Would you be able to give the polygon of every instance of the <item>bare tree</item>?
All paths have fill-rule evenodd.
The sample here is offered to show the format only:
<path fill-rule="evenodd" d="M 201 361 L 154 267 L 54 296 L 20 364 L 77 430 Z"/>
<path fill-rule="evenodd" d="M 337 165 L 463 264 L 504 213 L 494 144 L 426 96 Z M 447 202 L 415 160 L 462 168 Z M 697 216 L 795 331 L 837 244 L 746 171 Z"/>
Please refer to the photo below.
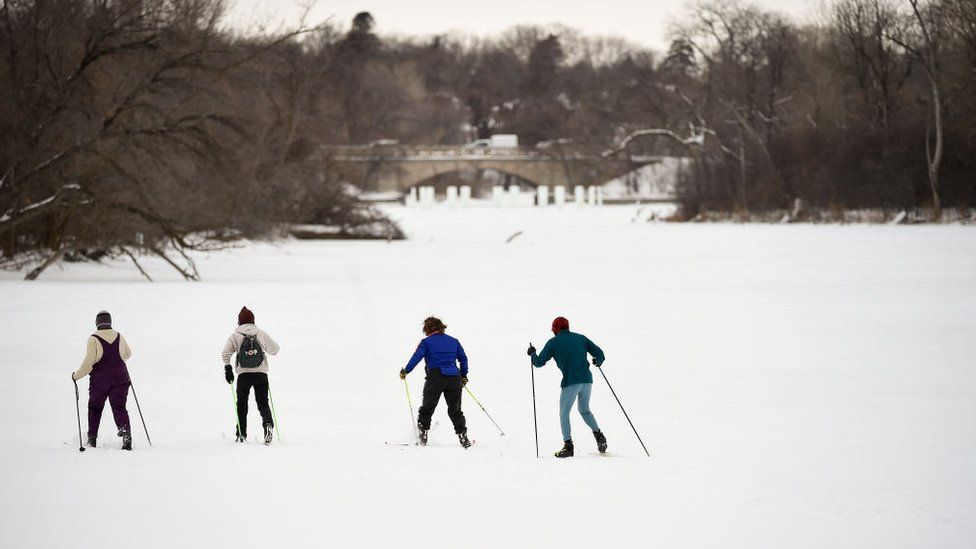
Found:
<path fill-rule="evenodd" d="M 783 123 L 782 113 L 792 97 L 786 90 L 788 69 L 796 46 L 796 30 L 783 16 L 731 1 L 713 1 L 695 4 L 684 22 L 675 27 L 672 34 L 678 43 L 690 47 L 703 62 L 706 92 L 702 115 L 726 151 L 736 151 L 724 157 L 733 159 L 737 165 L 739 183 L 736 195 L 739 209 L 748 210 L 751 193 L 761 193 L 783 203 L 789 197 L 788 187 L 779 167 L 779 162 L 770 149 L 770 144 L 776 135 L 777 127 Z M 750 163 L 747 159 L 749 149 L 755 149 L 757 162 Z"/>
<path fill-rule="evenodd" d="M 0 32 L 0 105 L 3 110 L 0 155 L 0 242 L 4 262 L 18 262 L 25 252 L 39 257 L 40 265 L 27 275 L 31 280 L 61 258 L 76 260 L 119 255 L 134 258 L 139 252 L 157 255 L 190 281 L 200 278 L 190 252 L 215 249 L 234 237 L 265 232 L 278 221 L 294 219 L 295 201 L 313 208 L 329 201 L 340 211 L 353 212 L 353 204 L 332 191 L 339 183 L 322 183 L 316 201 L 281 190 L 286 171 L 279 168 L 302 155 L 298 133 L 307 116 L 282 104 L 259 100 L 279 96 L 281 89 L 304 107 L 318 102 L 300 76 L 313 74 L 305 69 L 294 71 L 292 82 L 275 82 L 273 93 L 254 85 L 270 56 L 286 57 L 285 52 L 299 49 L 293 38 L 315 30 L 302 28 L 262 37 L 234 38 L 219 29 L 223 3 L 217 0 L 89 0 L 7 0 L 3 5 Z M 317 178 L 306 151 L 303 172 L 304 182 Z M 264 147 L 273 132 L 281 146 Z"/>
<path fill-rule="evenodd" d="M 926 122 L 926 135 L 925 144 L 934 220 L 939 221 L 942 216 L 942 208 L 939 193 L 939 174 L 944 151 L 943 102 L 941 88 L 940 51 L 947 27 L 942 6 L 932 3 L 921 6 L 919 0 L 906 0 L 911 8 L 911 16 L 915 25 L 902 34 L 891 34 L 891 39 L 922 63 L 930 88 L 930 96 L 932 115 L 931 123 Z M 932 124 L 934 126 L 935 142 L 933 147 L 930 137 Z"/>
<path fill-rule="evenodd" d="M 900 56 L 896 44 L 892 39 L 900 22 L 897 10 L 890 0 L 841 0 L 832 6 L 832 21 L 834 31 L 837 35 L 837 65 L 852 74 L 861 93 L 865 112 L 887 138 L 898 105 L 898 94 L 911 74 L 911 63 Z"/>

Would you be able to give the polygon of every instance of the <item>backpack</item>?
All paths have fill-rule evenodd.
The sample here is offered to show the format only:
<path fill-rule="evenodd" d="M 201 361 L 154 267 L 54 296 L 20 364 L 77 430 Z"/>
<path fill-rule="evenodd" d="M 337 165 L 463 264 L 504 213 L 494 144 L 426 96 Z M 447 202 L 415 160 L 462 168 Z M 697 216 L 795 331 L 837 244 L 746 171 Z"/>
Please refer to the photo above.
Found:
<path fill-rule="evenodd" d="M 263 350 L 255 335 L 250 335 L 242 334 L 244 339 L 237 353 L 237 364 L 243 369 L 259 368 L 263 363 L 265 358 Z"/>

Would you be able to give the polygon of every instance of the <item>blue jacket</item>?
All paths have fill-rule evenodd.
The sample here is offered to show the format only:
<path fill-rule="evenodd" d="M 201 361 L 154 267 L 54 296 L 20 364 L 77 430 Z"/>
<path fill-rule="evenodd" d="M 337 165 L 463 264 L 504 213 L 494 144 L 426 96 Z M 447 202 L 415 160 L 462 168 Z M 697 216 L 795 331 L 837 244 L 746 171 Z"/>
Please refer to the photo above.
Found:
<path fill-rule="evenodd" d="M 423 339 L 420 343 L 405 367 L 405 371 L 409 373 L 414 369 L 421 359 L 425 360 L 426 369 L 438 368 L 444 376 L 466 376 L 468 371 L 468 359 L 459 341 L 454 338 L 443 333 L 435 333 Z M 460 362 L 460 371 L 456 364 Z"/>
<path fill-rule="evenodd" d="M 597 364 L 602 364 L 605 359 L 605 354 L 599 347 L 583 335 L 571 332 L 566 328 L 548 341 L 539 355 L 532 355 L 531 360 L 534 367 L 541 367 L 548 361 L 554 358 L 557 366 L 562 372 L 563 376 L 561 387 L 582 383 L 592 383 L 593 380 L 586 354 L 592 355 L 596 360 Z"/>

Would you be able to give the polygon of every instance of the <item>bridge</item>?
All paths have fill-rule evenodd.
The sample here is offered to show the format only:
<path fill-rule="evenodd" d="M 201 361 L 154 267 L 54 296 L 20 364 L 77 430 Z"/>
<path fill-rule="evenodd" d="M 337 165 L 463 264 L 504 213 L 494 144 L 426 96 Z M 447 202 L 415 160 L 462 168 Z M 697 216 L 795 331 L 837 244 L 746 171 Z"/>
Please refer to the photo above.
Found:
<path fill-rule="evenodd" d="M 665 157 L 627 154 L 623 152 L 604 153 L 560 146 L 547 148 L 514 147 L 510 148 L 462 146 L 425 146 L 385 144 L 358 146 L 333 146 L 324 150 L 325 160 L 342 178 L 368 192 L 406 192 L 411 188 L 440 175 L 470 169 L 495 171 L 515 176 L 529 184 L 553 186 L 599 185 L 648 164 L 660 162 Z"/>

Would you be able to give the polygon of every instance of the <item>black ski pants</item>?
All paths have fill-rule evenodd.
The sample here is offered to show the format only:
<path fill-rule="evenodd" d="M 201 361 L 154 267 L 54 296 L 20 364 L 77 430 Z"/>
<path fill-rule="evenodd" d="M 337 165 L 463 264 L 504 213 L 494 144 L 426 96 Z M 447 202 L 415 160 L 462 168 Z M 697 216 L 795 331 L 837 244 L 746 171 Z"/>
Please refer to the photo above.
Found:
<path fill-rule="evenodd" d="M 255 399 L 264 424 L 273 424 L 272 415 L 268 400 L 269 390 L 268 377 L 266 373 L 243 373 L 237 377 L 237 408 L 238 418 L 242 435 L 247 436 L 247 419 L 249 394 L 252 387 L 254 388 Z"/>
<path fill-rule="evenodd" d="M 426 369 L 426 379 L 423 390 L 423 402 L 419 410 L 418 419 L 418 426 L 423 430 L 429 430 L 432 416 L 442 394 L 448 406 L 448 414 L 453 424 L 456 433 L 462 433 L 466 431 L 466 421 L 461 408 L 462 387 L 461 376 L 444 376 L 438 368 Z"/>

